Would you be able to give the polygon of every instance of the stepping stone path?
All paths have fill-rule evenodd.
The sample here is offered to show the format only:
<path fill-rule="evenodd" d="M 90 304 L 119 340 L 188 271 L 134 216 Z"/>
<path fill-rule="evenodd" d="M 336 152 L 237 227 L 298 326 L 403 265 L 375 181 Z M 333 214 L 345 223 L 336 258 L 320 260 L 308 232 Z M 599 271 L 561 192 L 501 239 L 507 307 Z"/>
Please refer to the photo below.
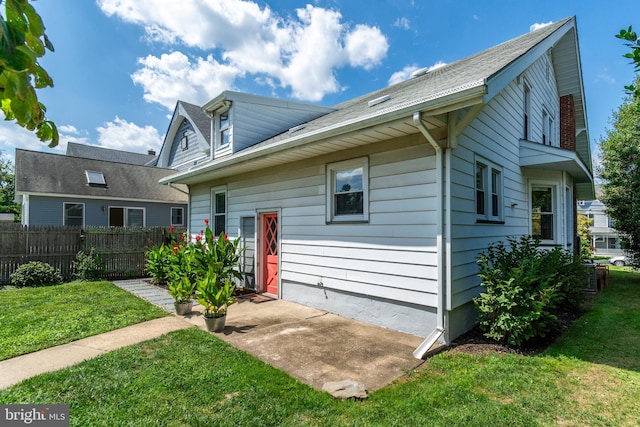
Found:
<path fill-rule="evenodd" d="M 133 279 L 131 280 L 126 280 L 112 281 L 116 286 L 133 294 L 155 305 L 160 307 L 168 312 L 175 314 L 174 298 L 169 295 L 167 291 L 139 279 Z"/>

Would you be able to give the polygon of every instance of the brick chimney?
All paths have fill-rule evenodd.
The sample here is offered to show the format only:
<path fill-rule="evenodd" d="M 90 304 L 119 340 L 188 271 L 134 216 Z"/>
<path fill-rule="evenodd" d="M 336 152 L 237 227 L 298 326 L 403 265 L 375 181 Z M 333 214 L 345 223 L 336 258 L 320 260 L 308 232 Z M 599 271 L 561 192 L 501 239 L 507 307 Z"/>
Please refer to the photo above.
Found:
<path fill-rule="evenodd" d="M 567 95 L 560 97 L 560 147 L 563 148 L 574 151 L 576 150 L 576 134 L 575 113 L 575 109 L 573 95 Z"/>
<path fill-rule="evenodd" d="M 148 150 L 148 155 L 153 156 L 157 155 L 156 154 L 156 151 L 151 149 Z"/>

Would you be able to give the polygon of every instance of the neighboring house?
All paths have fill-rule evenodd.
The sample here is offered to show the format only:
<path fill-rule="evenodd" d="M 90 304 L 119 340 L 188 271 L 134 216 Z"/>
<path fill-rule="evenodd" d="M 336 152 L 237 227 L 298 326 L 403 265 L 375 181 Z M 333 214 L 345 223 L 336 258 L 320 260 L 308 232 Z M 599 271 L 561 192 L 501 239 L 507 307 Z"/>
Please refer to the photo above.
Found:
<path fill-rule="evenodd" d="M 472 300 L 481 291 L 476 258 L 490 244 L 513 236 L 533 234 L 546 246 L 576 249 L 576 200 L 593 198 L 591 158 L 575 17 L 569 18 L 435 70 L 418 70 L 411 79 L 329 108 L 225 92 L 201 108 L 212 118 L 208 159 L 160 180 L 165 184 L 188 184 L 190 231 L 197 234 L 208 218 L 217 234 L 224 230 L 231 236 L 240 236 L 247 249 L 242 265 L 246 280 L 243 285 L 274 296 L 427 338 L 415 354 L 420 358 L 436 340 L 448 342 L 476 324 L 476 314 Z M 172 150 L 178 139 L 168 136 L 162 152 Z M 169 129 L 181 126 L 184 117 L 175 115 Z"/>
<path fill-rule="evenodd" d="M 99 147 L 91 145 L 83 144 L 68 141 L 67 146 L 66 155 L 76 157 L 114 162 L 137 165 L 152 166 L 156 166 L 157 157 L 155 151 L 149 149 L 147 154 L 136 153 Z"/>
<path fill-rule="evenodd" d="M 183 185 L 161 185 L 158 181 L 176 172 L 174 170 L 126 163 L 53 154 L 17 149 L 15 159 L 15 184 L 16 200 L 22 204 L 22 223 L 26 225 L 131 226 L 187 226 L 187 187 Z"/>
<path fill-rule="evenodd" d="M 588 228 L 591 235 L 591 246 L 595 249 L 594 256 L 605 256 L 622 255 L 624 252 L 621 246 L 621 241 L 619 233 L 613 228 L 612 223 L 605 211 L 606 207 L 603 203 L 599 201 L 599 196 L 602 194 L 600 186 L 595 186 L 595 193 L 596 198 L 593 200 L 579 200 L 577 208 L 579 214 L 584 214 L 589 218 L 593 219 L 593 224 Z"/>

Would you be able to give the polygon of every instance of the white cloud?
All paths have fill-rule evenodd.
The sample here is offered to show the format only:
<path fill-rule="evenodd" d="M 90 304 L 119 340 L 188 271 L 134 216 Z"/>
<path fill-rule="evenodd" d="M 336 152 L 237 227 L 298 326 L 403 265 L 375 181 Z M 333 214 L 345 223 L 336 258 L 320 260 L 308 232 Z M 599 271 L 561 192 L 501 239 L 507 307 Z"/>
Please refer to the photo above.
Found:
<path fill-rule="evenodd" d="M 411 29 L 410 28 L 410 20 L 405 17 L 400 17 L 402 18 L 397 18 L 393 25 L 393 26 L 401 28 L 405 30 Z"/>
<path fill-rule="evenodd" d="M 550 21 L 546 23 L 535 23 L 531 25 L 529 30 L 531 31 L 535 31 L 542 28 L 552 24 L 554 22 Z"/>
<path fill-rule="evenodd" d="M 392 85 L 411 78 L 413 73 L 421 68 L 415 65 L 406 66 L 401 70 L 393 73 L 389 79 L 388 84 Z M 444 61 L 439 61 L 431 66 L 427 67 L 427 73 L 444 66 L 447 65 Z"/>
<path fill-rule="evenodd" d="M 245 77 L 247 73 L 255 74 L 255 79 L 290 89 L 294 97 L 305 100 L 319 101 L 326 93 L 334 93 L 343 89 L 335 77 L 335 69 L 346 66 L 370 69 L 379 64 L 385 57 L 389 47 L 387 39 L 379 28 L 361 24 L 353 26 L 343 22 L 340 12 L 310 5 L 296 10 L 296 16 L 284 18 L 275 14 L 266 5 L 262 10 L 256 2 L 240 0 L 184 0 L 177 2 L 167 2 L 163 0 L 97 0 L 104 13 L 144 27 L 148 39 L 166 44 L 200 49 L 208 56 L 200 58 L 189 57 L 178 52 L 164 54 L 159 57 L 149 56 L 139 60 L 141 68 L 132 75 L 134 82 L 143 86 L 146 101 L 159 103 L 172 110 L 178 98 L 201 103 L 199 96 L 213 97 L 222 89 L 230 88 L 237 77 Z"/>
<path fill-rule="evenodd" d="M 101 147 L 106 148 L 135 152 L 145 153 L 150 149 L 158 151 L 162 143 L 162 138 L 154 127 L 150 126 L 141 127 L 135 124 L 122 119 L 116 116 L 113 121 L 105 123 L 103 126 L 96 128 L 99 135 L 98 142 Z"/>
<path fill-rule="evenodd" d="M 197 104 L 201 104 L 207 101 L 222 91 L 231 87 L 234 79 L 239 73 L 236 68 L 218 63 L 210 55 L 206 59 L 198 58 L 193 62 L 183 53 L 176 51 L 169 54 L 163 54 L 159 57 L 150 55 L 137 61 L 142 67 L 131 75 L 133 82 L 142 86 L 144 90 L 144 99 L 151 103 L 158 103 L 170 110 L 174 109 L 177 99 Z"/>
<path fill-rule="evenodd" d="M 15 159 L 15 148 L 36 151 L 42 151 L 51 152 L 63 155 L 66 151 L 67 140 L 70 139 L 60 130 L 60 138 L 58 146 L 54 148 L 49 148 L 47 143 L 40 141 L 36 136 L 35 132 L 29 131 L 19 126 L 15 122 L 9 121 L 2 121 L 0 124 L 0 149 L 13 163 Z"/>
<path fill-rule="evenodd" d="M 406 66 L 401 70 L 393 73 L 389 79 L 388 84 L 391 85 L 396 84 L 407 79 L 411 78 L 412 73 L 419 69 L 419 67 L 415 65 Z"/>
<path fill-rule="evenodd" d="M 596 80 L 595 78 L 596 83 L 603 82 L 607 84 L 611 85 L 616 83 L 616 80 L 614 76 L 610 74 L 610 73 L 608 69 L 604 69 L 596 75 Z"/>

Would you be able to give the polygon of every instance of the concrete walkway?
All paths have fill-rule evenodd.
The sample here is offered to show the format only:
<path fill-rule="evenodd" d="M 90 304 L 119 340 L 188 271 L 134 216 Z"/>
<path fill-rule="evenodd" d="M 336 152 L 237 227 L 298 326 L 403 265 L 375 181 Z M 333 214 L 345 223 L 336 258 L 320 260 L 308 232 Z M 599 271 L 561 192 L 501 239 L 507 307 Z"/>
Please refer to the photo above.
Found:
<path fill-rule="evenodd" d="M 422 342 L 423 338 L 375 326 L 282 300 L 274 300 L 259 294 L 239 299 L 237 304 L 230 307 L 224 332 L 215 334 L 219 338 L 257 357 L 318 390 L 327 382 L 350 380 L 363 383 L 369 391 L 383 387 L 423 362 L 412 357 L 412 352 Z M 195 304 L 192 313 L 185 316 L 171 316 L 146 322 L 0 362 L 0 388 L 5 388 L 32 376 L 62 368 L 119 348 L 157 337 L 169 332 L 194 326 L 206 329 L 201 314 L 202 307 Z M 174 312 L 173 301 L 166 291 L 141 280 L 124 280 L 114 284 L 170 312 Z"/>

